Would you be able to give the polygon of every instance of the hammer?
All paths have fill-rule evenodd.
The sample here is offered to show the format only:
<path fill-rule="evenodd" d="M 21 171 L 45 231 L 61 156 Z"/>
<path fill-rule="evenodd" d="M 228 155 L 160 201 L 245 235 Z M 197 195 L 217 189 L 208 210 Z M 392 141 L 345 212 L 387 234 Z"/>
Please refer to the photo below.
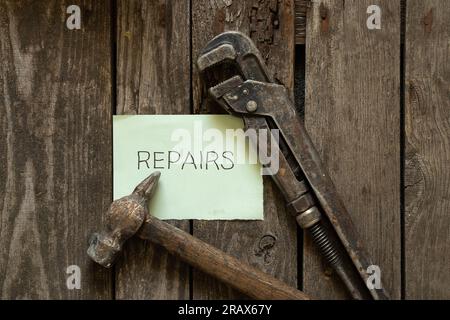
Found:
<path fill-rule="evenodd" d="M 251 266 L 246 264 L 214 247 L 173 226 L 150 215 L 148 209 L 148 202 L 155 190 L 161 173 L 156 171 L 140 183 L 130 195 L 120 198 L 112 203 L 107 214 L 107 227 L 103 233 L 93 233 L 87 253 L 97 263 L 105 267 L 111 267 L 120 252 L 125 241 L 134 235 L 163 247 L 170 253 L 196 268 L 218 279 L 250 297 L 256 299 L 266 300 L 287 299 L 308 300 L 310 299 L 306 294 L 263 272 Z"/>

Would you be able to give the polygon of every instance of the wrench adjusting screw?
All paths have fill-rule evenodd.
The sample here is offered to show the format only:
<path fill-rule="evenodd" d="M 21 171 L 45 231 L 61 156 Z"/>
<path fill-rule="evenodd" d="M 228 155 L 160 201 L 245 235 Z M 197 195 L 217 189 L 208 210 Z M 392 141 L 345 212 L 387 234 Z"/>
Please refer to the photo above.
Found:
<path fill-rule="evenodd" d="M 297 216 L 297 220 L 302 229 L 308 229 L 310 232 L 314 241 L 327 261 L 334 267 L 340 267 L 342 263 L 342 260 L 335 247 L 329 238 L 328 234 L 326 230 L 320 222 L 321 218 L 321 214 L 318 209 L 314 206 L 305 211 Z"/>

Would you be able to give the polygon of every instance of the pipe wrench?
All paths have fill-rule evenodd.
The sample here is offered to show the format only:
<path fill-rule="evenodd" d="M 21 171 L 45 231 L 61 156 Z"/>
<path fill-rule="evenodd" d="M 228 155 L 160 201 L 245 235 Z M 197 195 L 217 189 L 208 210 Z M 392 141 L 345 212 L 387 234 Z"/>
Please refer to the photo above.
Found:
<path fill-rule="evenodd" d="M 210 84 L 208 91 L 210 97 L 229 113 L 243 118 L 246 129 L 263 130 L 279 133 L 278 141 L 273 145 L 269 140 L 258 135 L 249 135 L 250 141 L 256 149 L 267 148 L 271 154 L 278 154 L 278 165 L 274 170 L 271 165 L 266 168 L 282 193 L 299 226 L 309 231 L 313 239 L 322 254 L 338 275 L 354 299 L 388 299 L 388 295 L 383 286 L 379 289 L 367 285 L 370 276 L 367 272 L 369 266 L 373 265 L 363 248 L 351 219 L 319 157 L 311 140 L 295 110 L 287 89 L 272 79 L 258 50 L 250 38 L 239 32 L 230 31 L 221 34 L 211 40 L 202 51 L 197 61 L 197 66 L 206 83 Z M 218 82 L 219 72 L 222 78 Z"/>

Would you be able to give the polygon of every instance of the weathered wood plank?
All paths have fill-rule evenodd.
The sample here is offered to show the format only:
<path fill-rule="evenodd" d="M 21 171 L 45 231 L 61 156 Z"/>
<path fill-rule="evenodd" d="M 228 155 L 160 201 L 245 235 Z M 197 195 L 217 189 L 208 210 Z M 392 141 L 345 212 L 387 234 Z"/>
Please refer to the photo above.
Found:
<path fill-rule="evenodd" d="M 81 30 L 67 30 L 66 25 L 66 9 L 73 1 L 0 1 L 0 8 L 0 137 L 0 238 L 0 298 L 5 299 L 92 299 L 111 298 L 111 273 L 94 264 L 86 255 L 88 237 L 101 223 L 101 218 L 111 199 L 111 156 L 110 139 L 111 93 L 110 42 L 110 1 L 84 1 L 80 3 L 82 18 Z M 66 284 L 66 268 L 75 264 L 81 268 L 81 290 L 68 290 Z"/>
<path fill-rule="evenodd" d="M 200 51 L 212 37 L 226 30 L 238 30 L 247 34 L 255 41 L 275 78 L 289 88 L 293 89 L 294 41 L 294 4 L 292 0 L 280 1 L 216 1 L 203 0 L 192 2 L 192 56 L 194 65 Z M 264 184 L 265 220 L 257 222 L 227 221 L 195 221 L 193 232 L 195 236 L 283 280 L 293 286 L 297 286 L 297 241 L 295 220 L 286 212 L 283 200 L 271 180 L 267 177 Z M 193 286 L 193 299 L 224 299 L 242 297 L 237 293 L 199 272 L 194 271 Z M 195 112 L 217 111 L 205 94 L 197 71 L 194 66 L 193 75 L 193 92 Z"/>
<path fill-rule="evenodd" d="M 310 0 L 295 0 L 295 44 L 303 44 L 305 43 L 306 31 L 306 14 L 309 3 Z"/>
<path fill-rule="evenodd" d="M 306 68 L 306 95 L 305 108 L 306 126 L 344 202 L 354 221 L 363 243 L 374 262 L 380 266 L 382 280 L 393 298 L 400 298 L 400 239 L 400 130 L 400 1 L 378 0 L 382 13 L 382 30 L 370 30 L 366 27 L 367 9 L 373 2 L 366 0 L 339 1 L 325 0 L 311 2 L 307 17 Z M 347 295 L 336 275 L 331 275 L 307 235 L 304 252 L 304 291 L 322 298 L 343 298 Z"/>
<path fill-rule="evenodd" d="M 450 19 L 450 2 L 442 0 L 407 1 L 405 66 L 406 70 L 405 81 L 405 115 L 406 137 L 405 182 L 405 293 L 407 299 L 450 299 L 450 275 L 449 271 L 450 261 L 450 136 Z"/>
<path fill-rule="evenodd" d="M 162 0 L 154 1 L 118 1 L 117 16 L 117 114 L 167 114 L 190 113 L 190 14 L 189 1 L 174 1 Z M 124 249 L 124 256 L 116 267 L 116 299 L 189 299 L 189 268 L 178 260 L 151 244 L 134 238 Z M 189 221 L 180 221 L 173 224 L 189 232 Z"/>

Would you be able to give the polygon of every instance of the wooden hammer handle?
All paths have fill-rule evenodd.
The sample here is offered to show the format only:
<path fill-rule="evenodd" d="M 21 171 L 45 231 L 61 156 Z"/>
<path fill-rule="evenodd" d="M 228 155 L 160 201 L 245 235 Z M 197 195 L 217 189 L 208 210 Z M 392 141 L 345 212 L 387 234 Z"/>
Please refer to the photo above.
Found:
<path fill-rule="evenodd" d="M 150 241 L 163 247 L 169 252 L 194 267 L 220 280 L 252 298 L 263 300 L 309 300 L 310 298 L 303 292 L 289 286 L 283 282 L 249 265 L 242 262 L 235 258 L 212 246 L 173 226 L 154 217 L 148 216 L 138 233 L 139 237 Z"/>

